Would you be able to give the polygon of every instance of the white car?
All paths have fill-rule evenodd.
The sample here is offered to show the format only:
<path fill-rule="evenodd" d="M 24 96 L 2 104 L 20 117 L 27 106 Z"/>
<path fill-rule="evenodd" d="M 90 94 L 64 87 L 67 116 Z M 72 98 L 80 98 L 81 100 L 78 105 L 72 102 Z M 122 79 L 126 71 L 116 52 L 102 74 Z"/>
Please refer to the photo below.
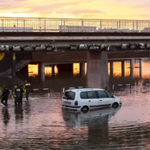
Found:
<path fill-rule="evenodd" d="M 122 104 L 119 98 L 111 94 L 105 90 L 104 89 L 94 88 L 83 88 L 79 89 L 75 88 L 76 89 L 69 89 L 64 92 L 64 95 L 62 99 L 62 107 L 65 109 L 73 110 L 77 111 L 88 112 L 89 110 L 101 108 L 112 107 L 117 107 L 121 105 Z"/>

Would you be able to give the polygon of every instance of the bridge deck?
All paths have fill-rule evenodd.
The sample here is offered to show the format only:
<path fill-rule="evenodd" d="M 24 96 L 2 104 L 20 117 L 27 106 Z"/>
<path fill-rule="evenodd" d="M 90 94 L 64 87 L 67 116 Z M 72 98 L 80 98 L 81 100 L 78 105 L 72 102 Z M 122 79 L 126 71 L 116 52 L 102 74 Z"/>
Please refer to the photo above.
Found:
<path fill-rule="evenodd" d="M 25 51 L 26 47 L 32 51 L 36 50 L 38 47 L 38 51 L 39 49 L 43 49 L 43 51 L 52 51 L 56 49 L 65 51 L 67 50 L 71 51 L 76 50 L 80 51 L 84 50 L 88 51 L 89 49 L 92 50 L 96 50 L 92 48 L 94 47 L 95 48 L 95 44 L 98 48 L 95 49 L 104 50 L 115 51 L 120 51 L 120 49 L 129 50 L 137 50 L 141 49 L 145 50 L 150 49 L 150 34 L 148 33 L 103 33 L 87 32 L 83 33 L 77 32 L 72 33 L 70 32 L 40 32 L 14 32 L 16 33 L 10 32 L 2 32 L 0 35 L 0 51 L 5 51 L 5 47 L 7 47 L 8 51 L 10 51 L 10 47 L 15 47 L 11 51 L 15 49 L 17 45 L 19 49 Z M 80 48 L 80 44 L 85 44 L 81 47 L 83 48 Z M 121 45 L 126 43 L 126 46 Z M 86 45 L 87 48 L 84 48 L 84 45 Z M 72 46 L 74 46 L 77 48 L 72 48 Z M 125 47 L 127 48 L 121 48 L 123 47 L 121 46 Z M 44 49 L 43 47 L 44 44 Z"/>
<path fill-rule="evenodd" d="M 81 32 L 83 33 L 79 32 L 1 32 L 0 34 L 0 38 L 2 36 L 40 36 L 38 37 L 43 36 L 150 36 L 150 33 L 138 32 L 113 32 L 115 33 L 109 32 Z"/>

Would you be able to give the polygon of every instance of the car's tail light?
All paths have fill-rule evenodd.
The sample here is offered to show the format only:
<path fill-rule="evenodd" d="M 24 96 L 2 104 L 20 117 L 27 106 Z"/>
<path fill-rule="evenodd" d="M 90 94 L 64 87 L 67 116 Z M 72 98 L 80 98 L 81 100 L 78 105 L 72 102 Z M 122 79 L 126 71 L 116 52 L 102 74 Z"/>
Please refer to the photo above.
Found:
<path fill-rule="evenodd" d="M 75 101 L 74 105 L 78 105 L 78 101 Z"/>

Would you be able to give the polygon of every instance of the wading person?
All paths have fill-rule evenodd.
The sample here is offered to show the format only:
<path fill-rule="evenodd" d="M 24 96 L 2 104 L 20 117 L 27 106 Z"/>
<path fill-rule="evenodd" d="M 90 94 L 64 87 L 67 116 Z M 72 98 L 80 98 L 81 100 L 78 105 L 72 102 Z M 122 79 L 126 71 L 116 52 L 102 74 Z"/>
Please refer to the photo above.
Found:
<path fill-rule="evenodd" d="M 25 80 L 25 87 L 24 85 L 25 90 L 25 94 L 27 101 L 29 97 L 29 93 L 31 93 L 32 89 L 31 90 L 31 85 L 28 81 L 27 83 L 27 80 Z"/>
<path fill-rule="evenodd" d="M 19 86 L 15 85 L 14 90 L 14 94 L 15 102 L 15 106 L 20 105 L 21 105 L 20 100 L 21 102 L 21 90 Z"/>
<path fill-rule="evenodd" d="M 7 87 L 5 86 L 4 85 L 1 97 L 1 103 L 6 106 L 7 106 L 7 103 L 8 97 L 10 93 Z"/>

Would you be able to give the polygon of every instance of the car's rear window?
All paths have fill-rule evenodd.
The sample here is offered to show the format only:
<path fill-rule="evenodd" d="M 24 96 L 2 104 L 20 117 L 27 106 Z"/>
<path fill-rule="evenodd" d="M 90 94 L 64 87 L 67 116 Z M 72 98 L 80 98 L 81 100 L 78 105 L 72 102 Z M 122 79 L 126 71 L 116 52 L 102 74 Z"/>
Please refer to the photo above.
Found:
<path fill-rule="evenodd" d="M 66 96 L 63 98 L 70 100 L 74 100 L 75 98 L 75 92 L 71 91 L 66 91 L 64 95 Z"/>
<path fill-rule="evenodd" d="M 97 93 L 96 92 L 98 91 L 88 91 L 84 92 L 81 92 L 80 94 L 80 98 L 83 99 L 93 99 L 98 98 Z"/>

